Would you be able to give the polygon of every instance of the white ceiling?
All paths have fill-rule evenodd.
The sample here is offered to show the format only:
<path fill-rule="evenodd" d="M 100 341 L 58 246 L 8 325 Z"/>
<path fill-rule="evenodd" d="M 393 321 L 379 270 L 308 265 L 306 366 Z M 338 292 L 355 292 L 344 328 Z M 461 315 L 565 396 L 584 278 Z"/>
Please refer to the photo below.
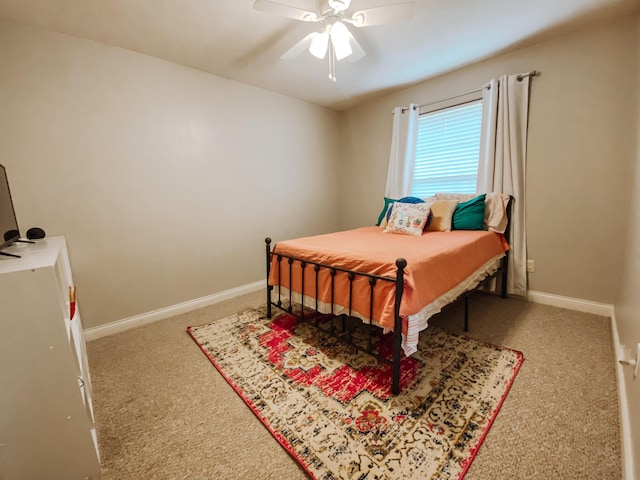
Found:
<path fill-rule="evenodd" d="M 356 63 L 338 62 L 336 83 L 328 79 L 328 63 L 305 53 L 293 60 L 283 61 L 279 57 L 304 36 L 318 29 L 318 25 L 270 15 L 252 10 L 253 0 L 0 0 L 0 18 L 36 26 L 128 49 L 150 55 L 338 110 L 342 110 L 398 87 L 413 84 L 484 58 L 545 39 L 562 32 L 615 16 L 636 14 L 640 3 L 636 0 L 416 0 L 416 13 L 411 21 L 401 24 L 350 28 L 368 55 Z M 353 0 L 351 11 L 396 2 L 400 0 Z M 313 0 L 278 0 L 313 11 Z"/>

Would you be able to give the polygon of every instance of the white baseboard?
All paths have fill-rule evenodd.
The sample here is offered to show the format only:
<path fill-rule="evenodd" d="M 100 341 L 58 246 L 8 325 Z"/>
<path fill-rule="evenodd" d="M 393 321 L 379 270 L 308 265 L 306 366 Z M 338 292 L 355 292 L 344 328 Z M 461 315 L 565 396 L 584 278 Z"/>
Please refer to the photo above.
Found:
<path fill-rule="evenodd" d="M 84 330 L 85 340 L 89 341 L 122 332 L 137 327 L 177 315 L 212 305 L 235 297 L 265 289 L 266 293 L 266 285 L 264 280 L 224 291 L 178 304 L 120 320 L 96 327 L 89 328 Z"/>
<path fill-rule="evenodd" d="M 636 478 L 634 472 L 634 454 L 632 446 L 631 425 L 630 421 L 629 410 L 624 377 L 623 367 L 618 360 L 623 358 L 624 354 L 620 343 L 616 320 L 614 311 L 611 321 L 611 325 L 615 356 L 616 360 L 616 372 L 618 387 L 618 392 L 620 416 L 622 444 L 623 480 L 633 480 Z"/>
<path fill-rule="evenodd" d="M 527 299 L 532 302 L 569 309 L 589 313 L 605 316 L 613 317 L 614 310 L 613 305 L 595 302 L 579 299 L 534 291 L 527 291 Z"/>

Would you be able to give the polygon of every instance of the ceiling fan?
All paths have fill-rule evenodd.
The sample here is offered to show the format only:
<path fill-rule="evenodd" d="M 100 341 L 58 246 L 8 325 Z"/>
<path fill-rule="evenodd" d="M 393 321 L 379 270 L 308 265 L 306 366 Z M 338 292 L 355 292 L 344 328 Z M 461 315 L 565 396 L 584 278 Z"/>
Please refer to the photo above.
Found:
<path fill-rule="evenodd" d="M 350 12 L 351 0 L 313 0 L 315 11 L 307 10 L 273 0 L 255 0 L 252 6 L 255 10 L 302 21 L 320 23 L 322 27 L 320 31 L 309 34 L 282 55 L 281 59 L 292 59 L 307 50 L 314 56 L 323 60 L 328 54 L 329 60 L 329 78 L 336 82 L 335 63 L 347 57 L 350 62 L 358 61 L 366 54 L 347 26 L 362 27 L 405 21 L 412 18 L 415 0 L 390 0 L 394 2 L 386 5 Z"/>

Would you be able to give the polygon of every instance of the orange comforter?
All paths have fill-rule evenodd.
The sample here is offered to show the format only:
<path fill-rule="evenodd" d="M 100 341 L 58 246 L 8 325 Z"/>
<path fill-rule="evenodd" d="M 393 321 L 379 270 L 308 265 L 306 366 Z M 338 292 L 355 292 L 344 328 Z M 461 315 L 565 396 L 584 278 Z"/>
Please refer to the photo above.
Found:
<path fill-rule="evenodd" d="M 508 248 L 503 236 L 489 231 L 475 231 L 427 232 L 420 236 L 385 233 L 378 227 L 364 227 L 358 229 L 279 242 L 274 248 L 274 253 L 350 270 L 382 276 L 395 277 L 397 269 L 395 262 L 398 257 L 406 259 L 404 290 L 400 311 L 402 317 L 417 314 L 424 307 L 459 284 L 488 261 L 504 253 Z M 393 329 L 394 317 L 395 285 L 391 282 L 378 281 L 374 291 L 373 315 L 370 315 L 369 296 L 370 288 L 368 278 L 357 276 L 353 286 L 352 311 L 382 327 Z M 269 284 L 289 288 L 289 265 L 285 257 L 278 267 L 277 255 L 272 255 Z M 335 279 L 334 304 L 349 308 L 349 288 L 346 274 L 338 272 Z M 318 290 L 318 300 L 331 304 L 331 288 L 329 270 L 321 269 L 319 273 Z M 312 264 L 305 267 L 304 297 L 315 297 L 315 274 Z M 300 293 L 302 268 L 298 262 L 294 262 L 292 268 L 292 291 Z"/>

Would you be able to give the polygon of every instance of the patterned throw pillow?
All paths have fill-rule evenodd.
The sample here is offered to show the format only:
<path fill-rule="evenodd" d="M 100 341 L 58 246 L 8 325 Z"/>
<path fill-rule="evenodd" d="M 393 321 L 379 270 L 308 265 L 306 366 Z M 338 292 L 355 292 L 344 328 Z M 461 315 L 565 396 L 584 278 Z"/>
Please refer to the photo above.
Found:
<path fill-rule="evenodd" d="M 387 224 L 392 212 L 393 207 L 393 203 L 398 202 L 403 203 L 412 204 L 421 203 L 425 203 L 424 200 L 416 197 L 408 196 L 409 197 L 404 197 L 398 200 L 392 201 L 394 202 L 389 204 L 383 219 L 379 224 L 382 229 L 386 228 Z M 388 200 L 385 196 L 385 201 Z M 428 225 L 429 217 L 427 223 Z"/>
<path fill-rule="evenodd" d="M 425 225 L 430 211 L 430 204 L 422 203 L 411 204 L 396 202 L 389 218 L 387 226 L 384 230 L 385 233 L 393 233 L 408 234 L 418 236 L 422 234 Z"/>

